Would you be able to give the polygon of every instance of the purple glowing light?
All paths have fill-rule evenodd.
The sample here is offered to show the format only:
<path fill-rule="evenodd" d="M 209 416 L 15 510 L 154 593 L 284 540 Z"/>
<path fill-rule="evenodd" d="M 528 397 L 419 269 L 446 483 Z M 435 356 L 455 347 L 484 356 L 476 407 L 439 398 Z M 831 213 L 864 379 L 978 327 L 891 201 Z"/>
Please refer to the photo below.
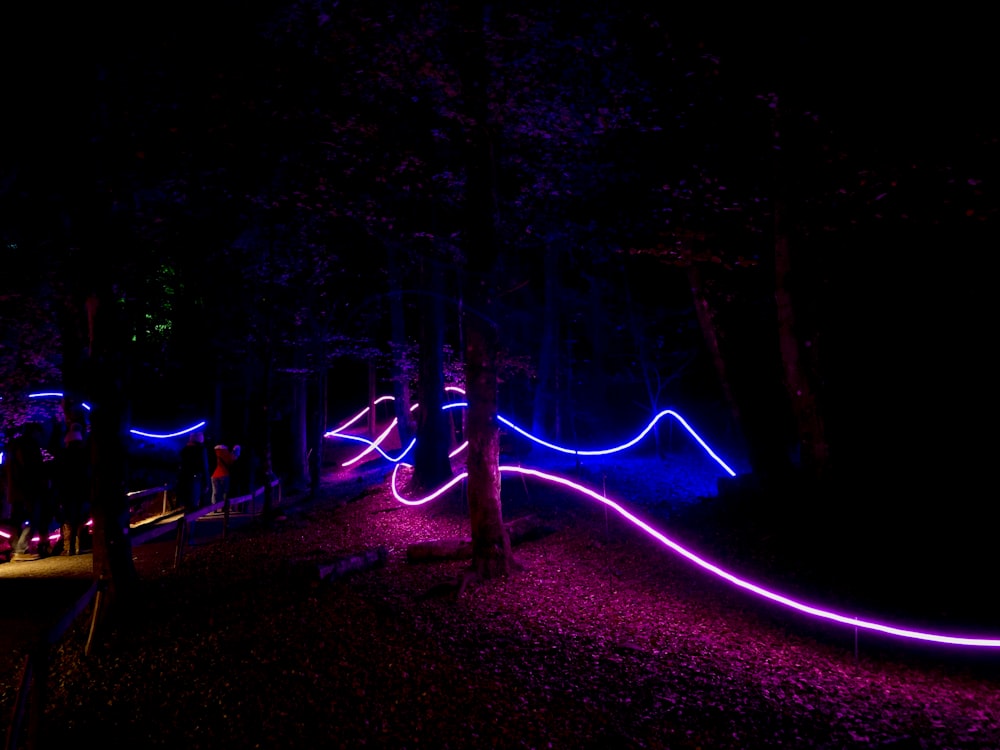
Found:
<path fill-rule="evenodd" d="M 714 564 L 685 548 L 617 503 L 589 488 L 566 478 L 528 468 L 500 465 L 499 471 L 530 476 L 565 487 L 601 503 L 614 511 L 653 538 L 694 564 L 731 584 L 777 604 L 817 618 L 856 628 L 877 632 L 896 637 L 936 643 L 963 646 L 989 648 L 1000 648 L 1000 638 L 969 637 L 913 630 L 881 622 L 860 619 L 803 602 L 771 590 L 740 577 Z M 398 501 L 407 505 L 419 505 L 437 498 L 469 475 L 465 471 L 425 497 L 414 499 L 403 498 L 396 485 L 398 463 L 391 476 L 391 491 Z"/>
<path fill-rule="evenodd" d="M 128 431 L 133 435 L 153 439 L 168 439 L 182 436 L 193 432 L 205 426 L 206 422 L 202 421 L 196 424 L 182 430 L 170 433 L 158 433 L 148 432 L 132 428 Z M 38 392 L 27 395 L 30 398 L 41 398 L 52 397 L 61 398 L 65 395 L 61 392 Z M 91 411 L 91 406 L 86 403 L 81 404 L 86 410 Z"/>
<path fill-rule="evenodd" d="M 411 440 L 410 445 L 395 459 L 385 452 L 380 446 L 398 424 L 398 420 L 394 419 L 388 427 L 373 441 L 361 436 L 344 434 L 338 430 L 326 433 L 325 437 L 338 437 L 364 443 L 368 446 L 354 457 L 342 463 L 343 468 L 352 465 L 375 450 L 390 462 L 399 462 L 415 444 L 415 439 Z"/>
<path fill-rule="evenodd" d="M 411 500 L 403 497 L 397 487 L 396 481 L 398 470 L 402 464 L 397 463 L 393 470 L 391 478 L 391 490 L 396 500 L 405 505 L 414 506 L 422 505 L 439 497 L 445 493 L 468 476 L 468 472 L 463 472 L 453 477 L 446 483 L 429 494 L 419 499 Z"/>
<path fill-rule="evenodd" d="M 538 444 L 553 450 L 568 454 L 582 456 L 592 456 L 607 455 L 625 450 L 637 444 L 649 433 L 660 419 L 669 416 L 678 421 L 681 425 L 712 459 L 717 463 L 731 476 L 736 476 L 736 472 L 725 463 L 678 413 L 672 410 L 664 410 L 655 416 L 642 431 L 629 441 L 610 448 L 586 450 L 564 447 L 538 438 L 499 414 L 498 421 Z"/>
<path fill-rule="evenodd" d="M 370 453 L 374 450 L 390 462 L 397 463 L 401 461 L 409 452 L 415 444 L 415 438 L 411 439 L 410 443 L 404 451 L 398 456 L 394 457 L 385 452 L 379 445 L 386 438 L 386 432 L 375 442 L 361 436 L 347 434 L 328 432 L 324 437 L 336 437 L 366 444 L 368 446 L 364 451 L 353 458 L 341 464 L 342 466 L 346 467 L 351 465 Z M 395 426 L 395 421 L 389 429 Z"/>
<path fill-rule="evenodd" d="M 157 439 L 167 439 L 182 436 L 198 430 L 206 425 L 206 421 L 201 422 L 179 431 L 171 433 L 155 433 L 145 432 L 135 429 L 130 429 L 129 433 L 143 437 Z"/>
<path fill-rule="evenodd" d="M 350 427 L 365 417 L 368 413 L 371 407 L 367 406 L 353 417 L 348 420 L 338 428 L 327 433 L 326 436 L 339 436 L 342 431 Z M 378 398 L 374 401 L 374 406 L 388 400 L 394 400 L 394 396 L 386 395 Z"/>
<path fill-rule="evenodd" d="M 566 447 L 555 444 L 537 437 L 503 416 L 498 414 L 498 421 L 530 440 L 549 449 L 572 455 L 583 456 L 594 456 L 607 455 L 625 450 L 639 443 L 653 428 L 660 419 L 667 417 L 673 417 L 714 461 L 718 464 L 731 476 L 736 476 L 736 472 L 723 461 L 679 413 L 672 410 L 664 410 L 655 416 L 633 439 L 611 448 L 586 450 Z M 400 462 L 413 446 L 413 441 L 397 458 L 392 458 L 378 447 L 388 436 L 397 424 L 396 419 L 373 441 L 363 437 L 345 434 L 344 431 L 366 415 L 370 407 L 367 407 L 338 428 L 326 433 L 325 437 L 340 437 L 366 443 L 368 447 L 358 455 L 341 465 L 347 467 L 375 450 L 394 463 Z M 467 402 L 454 402 L 443 405 L 442 410 L 467 407 Z M 464 394 L 464 390 L 456 386 L 449 386 L 444 390 Z M 375 403 L 395 398 L 391 396 L 382 396 Z M 419 404 L 413 404 L 411 411 L 417 409 Z"/>
<path fill-rule="evenodd" d="M 324 434 L 324 437 L 338 437 L 363 443 L 368 445 L 361 453 L 341 464 L 344 468 L 352 465 L 375 450 L 390 462 L 398 463 L 411 451 L 415 444 L 415 438 L 411 440 L 408 446 L 398 456 L 393 457 L 380 448 L 380 444 L 389 436 L 398 423 L 398 419 L 393 419 L 389 426 L 373 441 L 361 436 L 347 434 L 343 432 L 367 416 L 372 406 L 367 406 L 345 422 L 339 427 Z M 385 395 L 378 398 L 373 402 L 373 406 L 377 405 L 386 401 L 394 401 L 395 397 L 391 395 Z M 464 395 L 464 390 L 456 386 L 445 386 L 445 392 L 457 392 Z M 442 410 L 466 405 L 462 403 L 453 403 L 442 406 Z M 411 412 L 418 408 L 420 404 L 416 403 L 409 408 Z"/>

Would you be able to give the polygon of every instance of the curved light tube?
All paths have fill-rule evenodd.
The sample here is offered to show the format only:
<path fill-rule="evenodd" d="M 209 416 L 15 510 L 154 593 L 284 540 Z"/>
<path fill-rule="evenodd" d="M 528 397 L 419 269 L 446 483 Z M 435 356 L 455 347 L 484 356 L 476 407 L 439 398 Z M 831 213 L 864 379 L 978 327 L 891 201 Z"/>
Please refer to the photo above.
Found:
<path fill-rule="evenodd" d="M 130 429 L 129 432 L 136 435 L 149 438 L 162 439 L 177 437 L 193 432 L 205 426 L 206 422 L 202 421 L 194 425 L 183 430 L 172 433 L 161 434 L 145 432 L 135 429 Z"/>
<path fill-rule="evenodd" d="M 338 435 L 346 437 L 340 433 L 344 430 L 356 423 L 367 415 L 371 407 L 367 406 L 356 415 L 347 421 L 338 428 L 326 433 L 325 437 Z M 374 406 L 387 400 L 394 400 L 395 396 L 387 395 L 377 398 L 374 402 Z"/>
<path fill-rule="evenodd" d="M 499 414 L 498 421 L 538 444 L 563 453 L 581 456 L 595 456 L 612 454 L 634 446 L 647 435 L 661 418 L 669 416 L 677 420 L 711 458 L 719 464 L 731 477 L 736 476 L 736 472 L 727 465 L 677 412 L 668 409 L 657 414 L 639 434 L 630 441 L 611 448 L 588 450 L 576 449 L 560 446 L 543 440 L 533 435 Z"/>
<path fill-rule="evenodd" d="M 341 464 L 342 467 L 348 467 L 375 450 L 388 460 L 395 463 L 401 461 L 415 445 L 415 438 L 412 439 L 406 449 L 396 458 L 391 457 L 378 446 L 391 434 L 392 429 L 398 425 L 398 419 L 394 419 L 386 429 L 373 441 L 363 437 L 346 434 L 342 431 L 354 424 L 368 413 L 370 407 L 366 407 L 357 415 L 339 427 L 324 434 L 324 437 L 339 437 L 365 443 L 367 447 L 360 453 L 353 458 Z M 375 404 L 388 400 L 395 400 L 395 396 L 387 395 L 376 399 Z M 409 408 L 411 412 L 418 408 L 419 404 L 415 403 Z M 445 408 L 450 408 L 447 404 Z"/>
<path fill-rule="evenodd" d="M 393 470 L 391 477 L 391 488 L 393 495 L 400 503 L 411 506 L 416 506 L 424 504 L 439 497 L 464 479 L 468 476 L 468 472 L 464 472 L 453 477 L 443 485 L 431 493 L 424 497 L 414 500 L 404 498 L 397 489 L 396 480 L 397 474 L 399 469 L 402 464 L 397 463 Z"/>
<path fill-rule="evenodd" d="M 365 456 L 376 450 L 384 456 L 389 457 L 379 446 L 388 436 L 398 423 L 398 419 L 393 419 L 389 426 L 373 441 L 361 437 L 361 442 L 367 443 L 367 447 L 353 458 L 342 463 L 343 467 L 351 466 Z M 339 437 L 348 437 L 344 435 L 335 434 Z"/>
<path fill-rule="evenodd" d="M 607 455 L 625 450 L 637 444 L 649 433 L 660 419 L 670 416 L 677 420 L 702 449 L 732 477 L 736 476 L 736 472 L 720 457 L 710 447 L 679 413 L 669 409 L 660 412 L 648 423 L 646 427 L 631 440 L 611 448 L 587 450 L 564 447 L 544 440 L 530 433 L 503 416 L 498 414 L 498 421 L 530 440 L 549 449 L 571 455 L 584 456 L 594 456 Z M 389 426 L 374 442 L 364 438 L 352 437 L 369 444 L 361 454 L 341 465 L 347 467 L 375 449 L 390 433 L 397 423 L 394 419 Z M 367 408 L 338 428 L 327 433 L 325 437 L 349 437 L 342 432 L 357 421 L 368 412 Z M 452 402 L 442 406 L 442 410 L 468 407 L 467 402 Z M 465 394 L 460 387 L 450 386 L 444 390 Z M 393 399 L 393 396 L 382 396 L 379 401 Z M 419 404 L 413 404 L 411 411 L 417 408 Z M 391 460 L 383 451 L 378 451 Z M 405 452 L 394 461 L 400 460 Z"/>
<path fill-rule="evenodd" d="M 382 449 L 379 444 L 361 436 L 329 432 L 324 435 L 326 437 L 338 437 L 344 439 L 363 443 L 368 446 L 365 451 L 349 461 L 340 465 L 347 466 L 352 464 L 364 455 L 369 454 L 373 448 L 375 450 L 387 460 L 393 463 L 400 462 L 409 452 L 415 444 L 416 439 L 412 438 L 409 445 L 399 456 L 395 457 L 391 456 Z"/>
<path fill-rule="evenodd" d="M 736 586 L 775 603 L 811 616 L 840 624 L 902 638 L 951 645 L 988 648 L 1000 648 L 1000 638 L 969 637 L 913 630 L 871 620 L 864 620 L 806 603 L 771 590 L 740 577 L 714 564 L 685 548 L 618 504 L 589 488 L 565 478 L 528 468 L 500 465 L 499 471 L 530 476 L 566 487 L 601 503 L 610 508 L 650 536 L 699 567 Z M 409 499 L 402 497 L 396 485 L 398 463 L 392 474 L 392 493 L 397 500 L 408 505 L 420 505 L 438 497 L 466 477 L 468 473 L 464 472 L 427 496 L 419 499 Z"/>
<path fill-rule="evenodd" d="M 137 436 L 154 439 L 167 439 L 182 436 L 195 431 L 203 427 L 208 423 L 202 421 L 185 429 L 170 433 L 157 433 L 147 432 L 132 428 L 129 432 Z M 27 398 L 38 398 L 53 397 L 62 398 L 65 394 L 61 392 L 38 392 L 29 394 Z M 80 403 L 86 410 L 90 411 L 92 407 L 86 403 Z"/>

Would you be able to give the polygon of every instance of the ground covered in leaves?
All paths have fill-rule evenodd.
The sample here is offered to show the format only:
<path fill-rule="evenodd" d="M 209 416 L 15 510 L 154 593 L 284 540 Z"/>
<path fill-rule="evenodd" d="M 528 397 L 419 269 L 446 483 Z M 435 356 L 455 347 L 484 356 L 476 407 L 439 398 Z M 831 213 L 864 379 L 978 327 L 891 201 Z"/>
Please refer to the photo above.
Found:
<path fill-rule="evenodd" d="M 534 515 L 550 533 L 514 547 L 520 570 L 507 580 L 470 584 L 456 597 L 466 561 L 408 563 L 407 546 L 417 541 L 468 536 L 467 510 L 460 487 L 426 506 L 404 507 L 391 496 L 384 474 L 332 477 L 319 501 L 296 506 L 270 528 L 252 527 L 220 541 L 192 548 L 176 570 L 171 555 L 136 554 L 142 582 L 130 617 L 102 630 L 89 657 L 83 654 L 88 622 L 75 627 L 56 652 L 44 730 L 53 747 L 99 741 L 108 747 L 177 748 L 1000 748 L 1000 659 L 996 653 L 963 653 L 952 648 L 906 643 L 817 621 L 763 602 L 706 573 L 605 508 L 529 478 L 504 478 L 506 519 Z M 671 520 L 680 525 L 696 488 L 656 487 L 656 466 L 626 468 L 611 463 L 575 468 L 579 479 L 628 503 L 629 495 L 669 535 Z M 384 564 L 333 580 L 318 576 L 324 565 L 348 555 L 384 548 Z M 677 532 L 694 544 L 710 544 L 710 530 L 689 525 Z M 704 551 L 735 555 L 732 544 Z"/>

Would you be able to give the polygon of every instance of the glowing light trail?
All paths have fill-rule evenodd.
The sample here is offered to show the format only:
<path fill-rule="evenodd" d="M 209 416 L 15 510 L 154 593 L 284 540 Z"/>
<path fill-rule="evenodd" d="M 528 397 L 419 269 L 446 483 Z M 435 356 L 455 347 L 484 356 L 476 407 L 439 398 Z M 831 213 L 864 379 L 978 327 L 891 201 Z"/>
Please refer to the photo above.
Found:
<path fill-rule="evenodd" d="M 207 424 L 204 420 L 196 424 L 182 430 L 170 433 L 156 433 L 148 432 L 133 428 L 129 429 L 129 433 L 142 437 L 154 439 L 167 439 L 182 436 L 195 431 L 203 427 Z M 28 398 L 43 398 L 52 397 L 61 398 L 65 395 L 61 392 L 36 392 L 28 395 Z M 91 406 L 85 403 L 80 404 L 90 412 Z"/>
<path fill-rule="evenodd" d="M 176 437 L 191 433 L 205 426 L 206 422 L 202 420 L 201 422 L 179 431 L 172 433 L 167 433 L 161 434 L 145 432 L 135 429 L 130 429 L 129 432 L 136 435 L 149 438 L 164 439 Z"/>
<path fill-rule="evenodd" d="M 625 450 L 639 443 L 653 428 L 659 420 L 668 417 L 674 418 L 714 461 L 720 465 L 732 478 L 737 473 L 720 457 L 710 447 L 680 414 L 673 410 L 660 411 L 633 439 L 614 447 L 602 449 L 580 449 L 561 446 L 542 439 L 530 433 L 502 415 L 498 415 L 498 421 L 524 437 L 546 448 L 571 455 L 584 456 L 594 456 L 607 455 Z M 413 446 L 412 442 L 398 457 L 393 458 L 377 447 L 388 437 L 398 420 L 393 420 L 386 430 L 373 441 L 363 437 L 347 435 L 343 432 L 366 415 L 370 407 L 367 407 L 338 428 L 326 433 L 325 437 L 341 437 L 365 443 L 369 446 L 358 455 L 342 464 L 346 468 L 375 450 L 391 461 L 398 463 L 409 451 Z M 442 410 L 467 407 L 467 402 L 454 402 L 443 405 Z M 457 392 L 464 395 L 464 390 L 455 386 L 448 386 L 445 391 Z M 394 396 L 383 396 L 375 402 L 376 404 L 386 400 L 393 400 Z M 413 404 L 411 411 L 417 409 L 419 404 Z"/>
<path fill-rule="evenodd" d="M 771 590 L 735 575 L 688 550 L 615 502 L 587 487 L 562 477 L 523 467 L 500 465 L 500 471 L 530 476 L 568 488 L 599 502 L 616 512 L 650 536 L 699 567 L 736 586 L 763 598 L 783 606 L 814 617 L 861 629 L 878 632 L 895 637 L 951 645 L 990 648 L 1000 648 L 1000 638 L 971 637 L 928 632 L 904 628 L 881 622 L 860 619 L 803 602 Z M 393 495 L 399 501 L 408 505 L 419 505 L 439 497 L 468 476 L 466 471 L 425 497 L 416 499 L 403 498 L 395 484 L 399 467 L 397 463 L 391 478 Z"/>
<path fill-rule="evenodd" d="M 677 420 L 681 425 L 712 459 L 718 463 L 730 476 L 735 476 L 736 472 L 727 465 L 677 412 L 670 410 L 665 410 L 657 414 L 639 434 L 631 440 L 611 448 L 590 450 L 576 449 L 560 446 L 537 437 L 502 416 L 498 414 L 498 421 L 538 444 L 553 450 L 568 454 L 582 456 L 592 456 L 607 455 L 625 450 L 637 444 L 648 434 L 660 419 L 669 416 Z"/>
<path fill-rule="evenodd" d="M 353 458 L 342 463 L 341 467 L 349 467 L 374 450 L 391 462 L 397 463 L 403 459 L 415 445 L 415 438 L 412 439 L 406 449 L 398 456 L 394 458 L 380 448 L 380 444 L 391 434 L 393 429 L 398 425 L 398 419 L 394 419 L 386 429 L 373 441 L 360 436 L 346 434 L 343 431 L 364 417 L 371 408 L 367 407 L 337 429 L 325 433 L 324 437 L 339 437 L 367 444 L 366 448 Z M 381 397 L 373 403 L 377 404 L 387 400 L 395 400 L 394 396 L 389 395 Z M 411 412 L 418 408 L 419 404 L 413 404 L 410 408 Z"/>
<path fill-rule="evenodd" d="M 327 433 L 326 436 L 343 436 L 342 431 L 347 429 L 365 417 L 370 410 L 371 406 L 367 406 L 347 421 L 338 428 Z M 374 406 L 388 400 L 394 400 L 394 396 L 387 395 L 377 398 L 374 402 Z"/>

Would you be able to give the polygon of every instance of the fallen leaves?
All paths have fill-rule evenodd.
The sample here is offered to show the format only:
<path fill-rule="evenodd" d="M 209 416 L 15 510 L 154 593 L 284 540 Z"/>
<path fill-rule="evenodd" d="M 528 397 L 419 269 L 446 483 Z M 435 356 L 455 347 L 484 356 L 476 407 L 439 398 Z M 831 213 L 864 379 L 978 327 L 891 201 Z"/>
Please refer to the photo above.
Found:
<path fill-rule="evenodd" d="M 905 652 L 892 657 L 866 652 L 855 662 L 851 639 L 755 604 L 590 508 L 538 489 L 513 502 L 509 515 L 532 511 L 559 530 L 515 549 L 523 570 L 509 579 L 469 585 L 462 596 L 423 596 L 435 587 L 456 582 L 465 568 L 460 560 L 416 565 L 406 562 L 406 546 L 421 539 L 451 537 L 464 523 L 462 498 L 444 497 L 436 505 L 385 513 L 395 503 L 383 487 L 347 502 L 318 503 L 274 529 L 240 533 L 222 544 L 193 548 L 178 571 L 149 570 L 142 616 L 114 632 L 110 650 L 83 659 L 84 632 L 76 632 L 59 648 L 46 722 L 47 738 L 57 744 L 88 737 L 139 742 L 145 747 L 237 748 L 261 746 L 420 748 L 627 748 L 866 747 L 891 744 L 930 748 L 1000 748 L 998 672 L 970 675 L 958 664 L 909 664 Z M 297 581 L 286 564 L 310 552 L 319 557 L 348 555 L 381 546 L 388 550 L 384 565 L 321 584 Z"/>

